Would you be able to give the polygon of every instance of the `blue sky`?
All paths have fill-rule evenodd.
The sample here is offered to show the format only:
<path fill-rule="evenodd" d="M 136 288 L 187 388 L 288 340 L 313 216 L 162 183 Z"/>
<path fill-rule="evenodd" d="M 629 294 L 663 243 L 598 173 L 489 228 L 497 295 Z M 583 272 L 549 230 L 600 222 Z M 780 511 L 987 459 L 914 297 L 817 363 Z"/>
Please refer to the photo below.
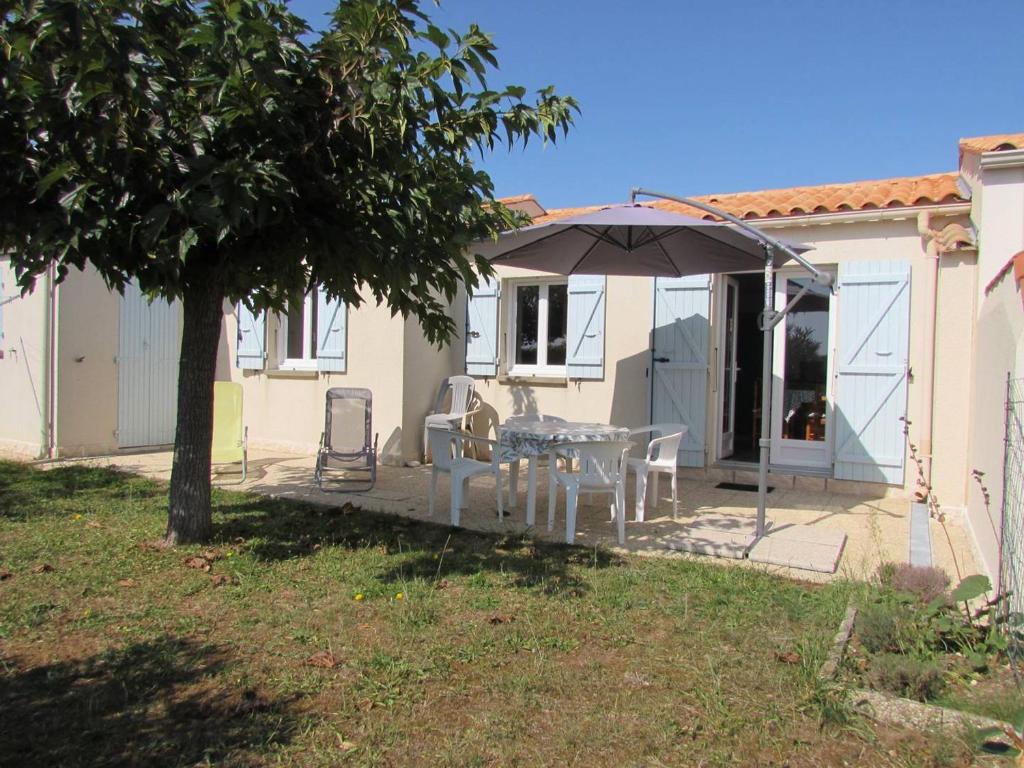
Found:
<path fill-rule="evenodd" d="M 578 99 L 583 110 L 569 136 L 555 147 L 496 152 L 481 161 L 502 196 L 531 192 L 548 208 L 625 200 L 634 184 L 681 195 L 719 193 L 909 175 L 955 170 L 958 137 L 1024 131 L 1024 46 L 1020 45 L 1021 10 L 1015 1 L 865 0 L 856 3 L 816 0 L 699 3 L 688 0 L 517 0 L 445 0 L 439 8 L 422 4 L 440 26 L 463 30 L 473 21 L 495 37 L 501 70 L 491 76 L 491 84 L 520 84 L 532 89 L 550 84 Z M 292 9 L 318 25 L 332 0 L 292 0 Z"/>

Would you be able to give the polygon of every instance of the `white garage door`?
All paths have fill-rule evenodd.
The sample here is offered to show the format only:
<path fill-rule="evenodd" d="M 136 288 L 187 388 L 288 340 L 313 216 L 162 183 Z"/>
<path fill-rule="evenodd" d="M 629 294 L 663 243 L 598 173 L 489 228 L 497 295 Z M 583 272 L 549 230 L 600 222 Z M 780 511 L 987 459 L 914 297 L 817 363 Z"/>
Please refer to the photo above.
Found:
<path fill-rule="evenodd" d="M 150 304 L 138 288 L 130 284 L 125 289 L 121 302 L 118 366 L 119 387 L 118 402 L 118 444 L 123 448 L 170 444 L 174 441 L 179 357 L 181 330 L 181 307 L 177 302 L 170 304 L 160 298 Z"/>

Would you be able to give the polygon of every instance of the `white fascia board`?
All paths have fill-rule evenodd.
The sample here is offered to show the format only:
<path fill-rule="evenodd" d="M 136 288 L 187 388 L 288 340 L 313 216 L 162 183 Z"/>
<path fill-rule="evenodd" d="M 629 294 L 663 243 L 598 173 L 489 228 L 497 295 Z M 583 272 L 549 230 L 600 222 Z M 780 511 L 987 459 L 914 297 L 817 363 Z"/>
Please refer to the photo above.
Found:
<path fill-rule="evenodd" d="M 766 229 L 817 226 L 853 223 L 865 223 L 877 221 L 896 221 L 916 218 L 919 213 L 925 212 L 937 216 L 956 216 L 969 214 L 971 210 L 971 202 L 952 203 L 894 208 L 875 209 L 803 215 L 754 219 L 745 220 L 758 227 Z"/>
<path fill-rule="evenodd" d="M 1024 166 L 1024 149 L 997 151 L 982 153 L 980 161 L 980 167 L 986 170 L 1000 168 L 1010 168 Z"/>

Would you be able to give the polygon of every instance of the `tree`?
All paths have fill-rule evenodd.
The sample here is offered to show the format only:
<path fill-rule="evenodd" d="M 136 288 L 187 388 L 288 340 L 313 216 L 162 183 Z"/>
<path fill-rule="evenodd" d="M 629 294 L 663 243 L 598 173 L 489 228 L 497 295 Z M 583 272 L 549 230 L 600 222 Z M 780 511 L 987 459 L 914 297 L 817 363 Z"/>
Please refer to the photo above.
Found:
<path fill-rule="evenodd" d="M 277 0 L 0 0 L 0 45 L 4 56 L 0 84 L 0 251 L 10 256 L 23 292 L 53 263 L 58 280 L 90 263 L 118 291 L 130 280 L 155 297 L 181 300 L 184 310 L 175 447 L 170 488 L 167 539 L 170 543 L 200 541 L 210 536 L 210 452 L 214 367 L 224 300 L 246 302 L 251 308 L 278 310 L 316 285 L 353 306 L 361 302 L 360 289 L 402 316 L 415 315 L 431 343 L 445 343 L 456 329 L 445 309 L 462 283 L 471 286 L 490 269 L 467 254 L 467 244 L 518 224 L 517 216 L 494 200 L 491 179 L 472 163 L 476 154 L 537 139 L 552 141 L 569 130 L 577 104 L 546 87 L 529 103 L 523 87 L 488 88 L 486 77 L 497 65 L 492 40 L 473 25 L 464 35 L 436 28 L 415 0 L 342 0 L 327 29 L 307 45 L 310 27 Z"/>

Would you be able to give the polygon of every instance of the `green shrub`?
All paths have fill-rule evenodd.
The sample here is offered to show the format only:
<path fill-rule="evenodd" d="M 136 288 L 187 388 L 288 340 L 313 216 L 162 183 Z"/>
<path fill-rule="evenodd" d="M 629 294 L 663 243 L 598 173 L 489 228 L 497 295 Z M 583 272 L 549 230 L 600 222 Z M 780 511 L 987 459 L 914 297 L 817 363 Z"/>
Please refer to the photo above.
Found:
<path fill-rule="evenodd" d="M 939 568 L 927 566 L 915 566 L 908 563 L 888 564 L 888 569 L 884 566 L 879 569 L 879 579 L 883 584 L 895 591 L 914 595 L 922 605 L 928 604 L 939 598 L 945 596 L 950 582 L 947 573 Z"/>
<path fill-rule="evenodd" d="M 870 675 L 873 686 L 903 696 L 921 701 L 926 701 L 938 697 L 944 689 L 944 671 L 938 662 L 931 660 L 924 660 L 917 657 L 886 653 L 875 656 L 871 662 Z"/>
<path fill-rule="evenodd" d="M 898 606 L 888 603 L 871 603 L 861 609 L 856 620 L 856 632 L 862 646 L 870 653 L 874 654 L 901 650 L 902 632 L 901 620 L 897 613 Z"/>

